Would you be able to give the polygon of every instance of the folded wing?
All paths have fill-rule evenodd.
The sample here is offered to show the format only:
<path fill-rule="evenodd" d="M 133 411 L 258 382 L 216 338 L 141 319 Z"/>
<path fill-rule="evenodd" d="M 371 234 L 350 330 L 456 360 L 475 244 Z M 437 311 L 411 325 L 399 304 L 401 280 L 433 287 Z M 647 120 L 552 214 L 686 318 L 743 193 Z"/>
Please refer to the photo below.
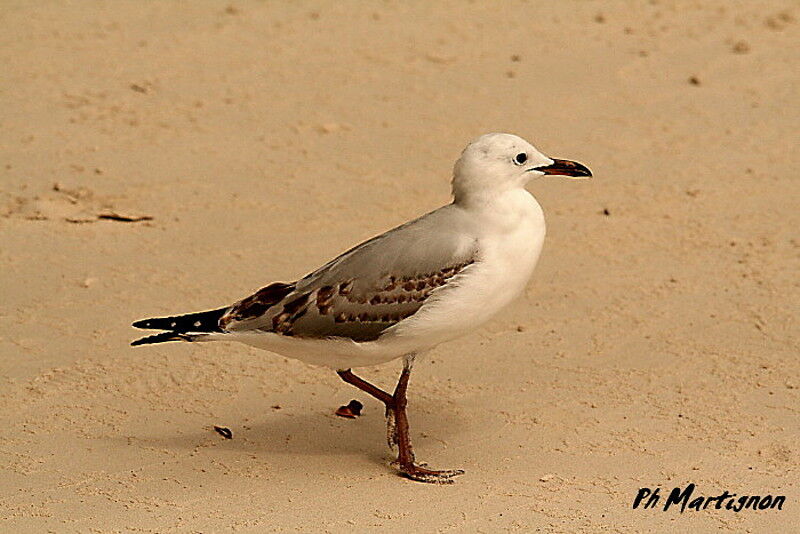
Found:
<path fill-rule="evenodd" d="M 458 224 L 461 214 L 452 206 L 447 206 L 359 245 L 293 284 L 276 283 L 237 303 L 220 319 L 220 324 L 227 332 L 258 329 L 286 335 L 311 338 L 344 337 L 359 341 L 375 340 L 388 328 L 417 312 L 433 293 L 443 288 L 476 259 L 477 249 L 475 239 L 465 232 L 463 224 Z"/>

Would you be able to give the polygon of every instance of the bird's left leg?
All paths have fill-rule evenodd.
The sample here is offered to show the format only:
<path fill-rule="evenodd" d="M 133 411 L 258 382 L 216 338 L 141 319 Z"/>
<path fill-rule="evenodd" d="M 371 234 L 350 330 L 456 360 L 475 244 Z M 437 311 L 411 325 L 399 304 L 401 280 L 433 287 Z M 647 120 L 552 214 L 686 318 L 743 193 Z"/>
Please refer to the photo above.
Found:
<path fill-rule="evenodd" d="M 405 356 L 403 369 L 393 395 L 394 404 L 391 410 L 393 417 L 388 419 L 388 423 L 395 426 L 389 429 L 390 436 L 393 436 L 398 449 L 398 457 L 396 462 L 401 475 L 413 480 L 422 482 L 446 484 L 453 483 L 452 478 L 465 472 L 461 470 L 432 470 L 421 466 L 416 463 L 410 437 L 409 424 L 406 411 L 407 401 L 406 394 L 414 355 Z M 389 410 L 387 404 L 387 416 Z"/>
<path fill-rule="evenodd" d="M 393 394 L 387 392 L 353 374 L 350 369 L 337 371 L 338 375 L 346 382 L 360 389 L 384 403 L 386 407 L 387 429 L 387 438 L 390 448 L 397 451 L 398 457 L 395 463 L 401 475 L 410 479 L 423 482 L 446 484 L 452 483 L 452 478 L 465 472 L 461 470 L 432 470 L 415 463 L 415 458 L 410 438 L 409 424 L 406 411 L 407 401 L 407 390 L 414 354 L 405 356 L 403 370 Z"/>

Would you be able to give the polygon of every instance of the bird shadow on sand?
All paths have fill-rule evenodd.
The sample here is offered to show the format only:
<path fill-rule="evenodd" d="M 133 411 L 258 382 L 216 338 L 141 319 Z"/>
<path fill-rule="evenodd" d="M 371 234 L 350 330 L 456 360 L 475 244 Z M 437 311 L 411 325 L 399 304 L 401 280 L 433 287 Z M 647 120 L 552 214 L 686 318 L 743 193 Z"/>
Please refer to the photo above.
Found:
<path fill-rule="evenodd" d="M 304 457 L 311 456 L 360 456 L 382 466 L 393 458 L 386 441 L 386 425 L 382 406 L 370 405 L 362 416 L 355 419 L 347 419 L 324 413 L 318 410 L 299 413 L 266 410 L 258 422 L 239 424 L 230 418 L 209 420 L 207 425 L 189 427 L 183 424 L 179 426 L 157 425 L 163 428 L 133 435 L 129 433 L 125 439 L 129 446 L 165 451 L 181 456 L 181 451 L 209 454 L 226 451 L 266 457 L 275 455 Z M 421 457 L 447 447 L 447 442 L 459 435 L 459 428 L 466 422 L 463 415 L 445 410 L 410 413 L 413 441 Z M 229 429 L 232 437 L 227 439 L 214 429 L 215 425 Z"/>

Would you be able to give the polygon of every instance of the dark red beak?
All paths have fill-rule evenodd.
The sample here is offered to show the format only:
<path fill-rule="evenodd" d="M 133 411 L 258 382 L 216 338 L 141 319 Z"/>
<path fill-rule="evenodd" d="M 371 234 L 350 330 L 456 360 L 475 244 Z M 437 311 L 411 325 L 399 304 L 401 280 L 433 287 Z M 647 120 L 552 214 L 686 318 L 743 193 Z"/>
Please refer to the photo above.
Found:
<path fill-rule="evenodd" d="M 546 175 L 553 175 L 564 176 L 576 179 L 583 179 L 593 177 L 590 169 L 580 163 L 567 160 L 553 159 L 554 163 L 550 165 L 538 167 L 530 170 L 535 170 L 541 172 Z"/>

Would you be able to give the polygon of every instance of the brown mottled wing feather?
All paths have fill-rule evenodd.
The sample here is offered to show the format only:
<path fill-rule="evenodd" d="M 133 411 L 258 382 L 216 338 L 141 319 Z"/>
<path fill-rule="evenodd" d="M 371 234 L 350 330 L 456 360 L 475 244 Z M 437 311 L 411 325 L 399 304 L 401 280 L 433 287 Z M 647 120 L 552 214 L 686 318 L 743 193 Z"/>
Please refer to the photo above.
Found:
<path fill-rule="evenodd" d="M 272 298 L 280 292 L 266 288 L 234 306 L 222 320 L 223 327 L 232 331 L 256 328 L 288 335 L 313 338 L 344 337 L 359 341 L 375 340 L 387 328 L 414 314 L 433 292 L 443 287 L 477 257 L 476 242 L 464 229 L 471 227 L 458 207 L 450 205 L 363 243 L 345 253 L 292 285 L 282 284 L 280 291 L 291 288 L 277 303 Z"/>
<path fill-rule="evenodd" d="M 376 283 L 355 291 L 359 284 L 363 286 L 364 279 L 353 279 L 321 287 L 300 297 L 293 306 L 289 306 L 273 318 L 273 330 L 284 334 L 305 337 L 345 337 L 358 341 L 368 341 L 376 339 L 387 328 L 416 313 L 433 291 L 442 287 L 473 260 L 467 260 L 433 272 L 422 272 L 401 276 L 386 274 Z"/>
<path fill-rule="evenodd" d="M 245 329 L 249 326 L 256 327 L 262 323 L 261 319 L 269 312 L 271 308 L 280 302 L 295 289 L 295 284 L 277 282 L 261 289 L 252 295 L 235 303 L 219 320 L 220 327 L 227 330 L 240 330 Z"/>

